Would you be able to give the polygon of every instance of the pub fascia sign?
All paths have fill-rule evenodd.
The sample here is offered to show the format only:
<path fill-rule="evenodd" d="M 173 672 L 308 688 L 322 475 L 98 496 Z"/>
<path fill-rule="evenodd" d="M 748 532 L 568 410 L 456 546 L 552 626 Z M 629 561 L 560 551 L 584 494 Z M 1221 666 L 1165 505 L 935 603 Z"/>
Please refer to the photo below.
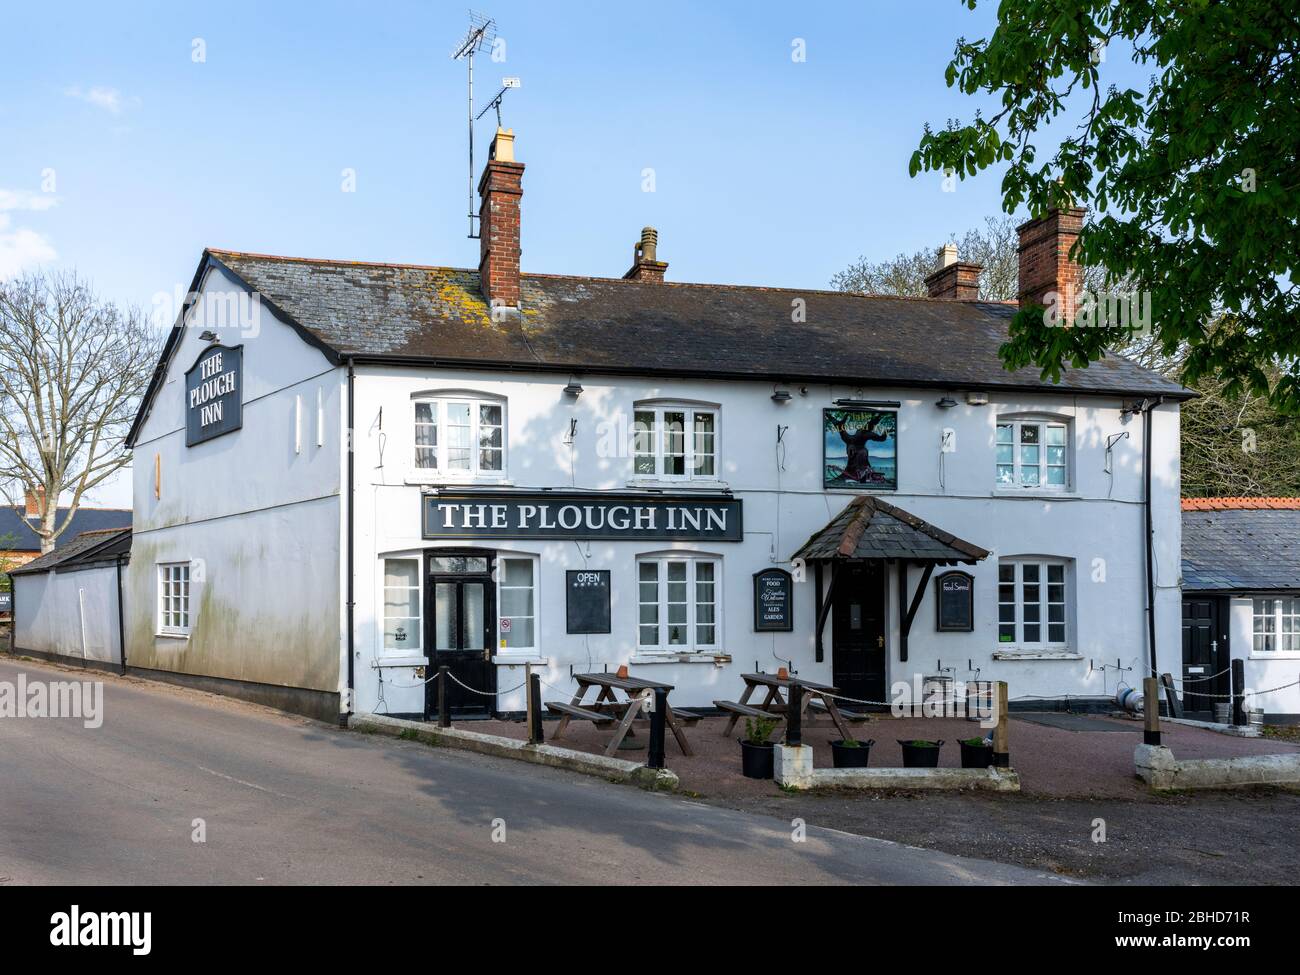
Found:
<path fill-rule="evenodd" d="M 215 345 L 205 350 L 186 373 L 186 444 L 191 446 L 242 428 L 242 346 L 230 347 Z"/>
<path fill-rule="evenodd" d="M 549 492 L 524 495 L 441 493 L 423 497 L 423 537 L 428 538 L 471 538 L 633 540 L 645 539 L 738 542 L 743 538 L 741 500 L 723 495 L 676 498 L 654 495 L 589 494 L 568 492 Z"/>

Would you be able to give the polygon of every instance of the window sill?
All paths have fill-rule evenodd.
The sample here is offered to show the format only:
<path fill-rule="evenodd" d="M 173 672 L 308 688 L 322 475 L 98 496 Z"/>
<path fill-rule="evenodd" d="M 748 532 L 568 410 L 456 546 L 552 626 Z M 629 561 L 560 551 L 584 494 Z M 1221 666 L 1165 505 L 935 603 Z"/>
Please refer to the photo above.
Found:
<path fill-rule="evenodd" d="M 1289 660 L 1300 660 L 1300 652 L 1294 651 L 1264 651 L 1256 652 L 1252 651 L 1248 655 L 1247 659 L 1265 661 L 1272 660 L 1276 661 Z"/>
<path fill-rule="evenodd" d="M 527 665 L 549 667 L 551 658 L 525 652 L 513 654 L 507 653 L 494 655 L 491 662 L 496 666 L 515 667 Z"/>
<path fill-rule="evenodd" d="M 1079 499 L 1083 496 L 1075 491 L 1061 489 L 1059 490 L 1038 488 L 1034 489 L 994 488 L 989 495 L 995 498 L 1063 499 L 1070 500 Z"/>
<path fill-rule="evenodd" d="M 992 659 L 997 660 L 1015 661 L 1028 660 L 1060 660 L 1075 661 L 1084 659 L 1082 654 L 1068 649 L 1058 650 L 997 650 L 993 652 Z"/>
<path fill-rule="evenodd" d="M 696 478 L 645 478 L 633 478 L 626 482 L 626 486 L 631 489 L 644 490 L 650 489 L 657 490 L 689 490 L 716 493 L 730 490 L 729 483 L 720 479 Z"/>
<path fill-rule="evenodd" d="M 394 655 L 392 656 L 384 656 L 371 662 L 372 669 L 395 668 L 409 667 L 411 668 L 427 666 L 429 662 L 427 657 L 418 655 Z"/>
<path fill-rule="evenodd" d="M 190 640 L 190 634 L 166 633 L 158 632 L 154 634 L 156 639 L 166 639 L 187 642 Z"/>
<path fill-rule="evenodd" d="M 428 473 L 417 473 L 408 471 L 403 477 L 404 483 L 413 485 L 450 488 L 491 486 L 500 487 L 513 487 L 515 483 L 502 476 L 472 476 L 454 477 L 434 472 Z"/>
<path fill-rule="evenodd" d="M 661 653 L 645 653 L 632 655 L 629 659 L 629 664 L 640 665 L 673 664 L 713 664 L 720 667 L 733 661 L 730 654 L 718 652 L 710 653 L 701 653 L 689 652 L 677 653 L 663 652 Z"/>

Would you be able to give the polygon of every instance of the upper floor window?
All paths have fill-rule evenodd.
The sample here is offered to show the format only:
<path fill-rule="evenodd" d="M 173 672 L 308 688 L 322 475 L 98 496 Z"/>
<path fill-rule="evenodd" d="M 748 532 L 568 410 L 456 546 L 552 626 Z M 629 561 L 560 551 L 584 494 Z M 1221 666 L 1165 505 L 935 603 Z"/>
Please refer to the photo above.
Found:
<path fill-rule="evenodd" d="M 505 436 L 504 419 L 504 404 L 499 401 L 452 397 L 416 400 L 414 404 L 415 469 L 460 476 L 499 475 L 504 471 Z"/>
<path fill-rule="evenodd" d="M 158 633 L 167 635 L 186 636 L 191 632 L 190 615 L 190 563 L 159 564 L 158 569 Z"/>
<path fill-rule="evenodd" d="M 1062 561 L 1022 560 L 1002 560 L 999 565 L 998 626 L 999 643 L 1032 649 L 1039 648 L 1065 648 L 1067 640 L 1066 564 Z"/>
<path fill-rule="evenodd" d="M 1272 599 L 1254 599 L 1253 604 L 1253 635 L 1252 652 L 1300 651 L 1300 598 L 1276 598 Z"/>
<path fill-rule="evenodd" d="M 652 407 L 638 407 L 634 412 L 633 446 L 635 475 L 641 477 L 713 479 L 717 477 L 717 409 L 678 406 Z"/>
<path fill-rule="evenodd" d="M 999 421 L 996 437 L 997 485 L 1001 487 L 1064 489 L 1068 483 L 1067 466 L 1067 427 L 1066 423 L 1032 420 Z"/>

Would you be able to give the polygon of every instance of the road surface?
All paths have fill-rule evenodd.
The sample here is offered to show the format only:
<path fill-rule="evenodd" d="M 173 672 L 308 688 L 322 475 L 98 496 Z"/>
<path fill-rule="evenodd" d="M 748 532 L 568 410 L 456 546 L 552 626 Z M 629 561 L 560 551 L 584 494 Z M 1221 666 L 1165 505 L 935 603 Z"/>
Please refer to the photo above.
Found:
<path fill-rule="evenodd" d="M 352 732 L 206 694 L 129 678 L 104 677 L 103 724 L 90 730 L 78 719 L 0 717 L 0 884 L 576 884 L 599 883 L 734 884 L 1054 883 L 1059 878 L 1028 869 L 923 850 L 808 825 L 804 842 L 794 842 L 791 821 L 713 807 L 552 769 Z M 0 681 L 97 679 L 100 675 L 0 657 Z"/>

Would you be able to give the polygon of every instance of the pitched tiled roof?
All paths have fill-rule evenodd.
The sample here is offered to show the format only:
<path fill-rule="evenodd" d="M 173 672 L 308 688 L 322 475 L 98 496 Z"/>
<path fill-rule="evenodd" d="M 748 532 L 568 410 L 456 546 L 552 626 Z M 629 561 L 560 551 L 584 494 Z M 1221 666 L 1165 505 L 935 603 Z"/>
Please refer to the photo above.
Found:
<path fill-rule="evenodd" d="M 454 365 L 712 377 L 954 387 L 972 386 L 1185 397 L 1195 394 L 1120 357 L 1109 356 L 1085 369 L 1066 370 L 1057 386 L 1042 381 L 1036 368 L 1005 371 L 997 354 L 1016 308 L 1006 304 L 872 296 L 830 291 L 672 283 L 655 284 L 619 279 L 530 274 L 522 275 L 522 317 L 494 322 L 481 293 L 477 270 L 303 259 L 211 250 L 204 254 L 233 273 L 313 340 L 336 356 Z M 803 301 L 804 322 L 792 321 L 797 301 Z"/>
<path fill-rule="evenodd" d="M 0 506 L 0 551 L 40 552 L 41 547 L 39 538 L 32 529 L 33 522 L 25 518 L 25 507 Z M 80 533 L 86 532 L 130 527 L 132 523 L 132 512 L 128 509 L 111 509 L 79 507 L 69 526 L 56 540 L 56 549 Z M 69 509 L 61 507 L 58 511 L 56 525 L 62 524 Z"/>
<path fill-rule="evenodd" d="M 11 570 L 10 575 L 20 575 L 46 571 L 57 568 L 68 569 L 76 565 L 86 565 L 114 559 L 120 555 L 129 554 L 132 534 L 128 528 L 88 531 L 69 538 L 55 549 L 23 565 Z"/>
<path fill-rule="evenodd" d="M 860 558 L 883 559 L 910 559 L 923 561 L 972 563 L 987 557 L 989 552 L 957 537 L 875 496 L 860 496 L 854 498 L 827 526 L 816 533 L 795 553 L 794 558 L 806 560 Z"/>
<path fill-rule="evenodd" d="M 1185 509 L 1182 515 L 1182 570 L 1184 591 L 1227 591 L 1246 592 L 1300 590 L 1300 504 L 1284 507 L 1227 507 L 1209 510 Z"/>
<path fill-rule="evenodd" d="M 1224 510 L 1295 509 L 1300 508 L 1300 497 L 1217 497 L 1215 498 L 1183 498 L 1181 503 L 1183 511 L 1202 510 Z"/>

